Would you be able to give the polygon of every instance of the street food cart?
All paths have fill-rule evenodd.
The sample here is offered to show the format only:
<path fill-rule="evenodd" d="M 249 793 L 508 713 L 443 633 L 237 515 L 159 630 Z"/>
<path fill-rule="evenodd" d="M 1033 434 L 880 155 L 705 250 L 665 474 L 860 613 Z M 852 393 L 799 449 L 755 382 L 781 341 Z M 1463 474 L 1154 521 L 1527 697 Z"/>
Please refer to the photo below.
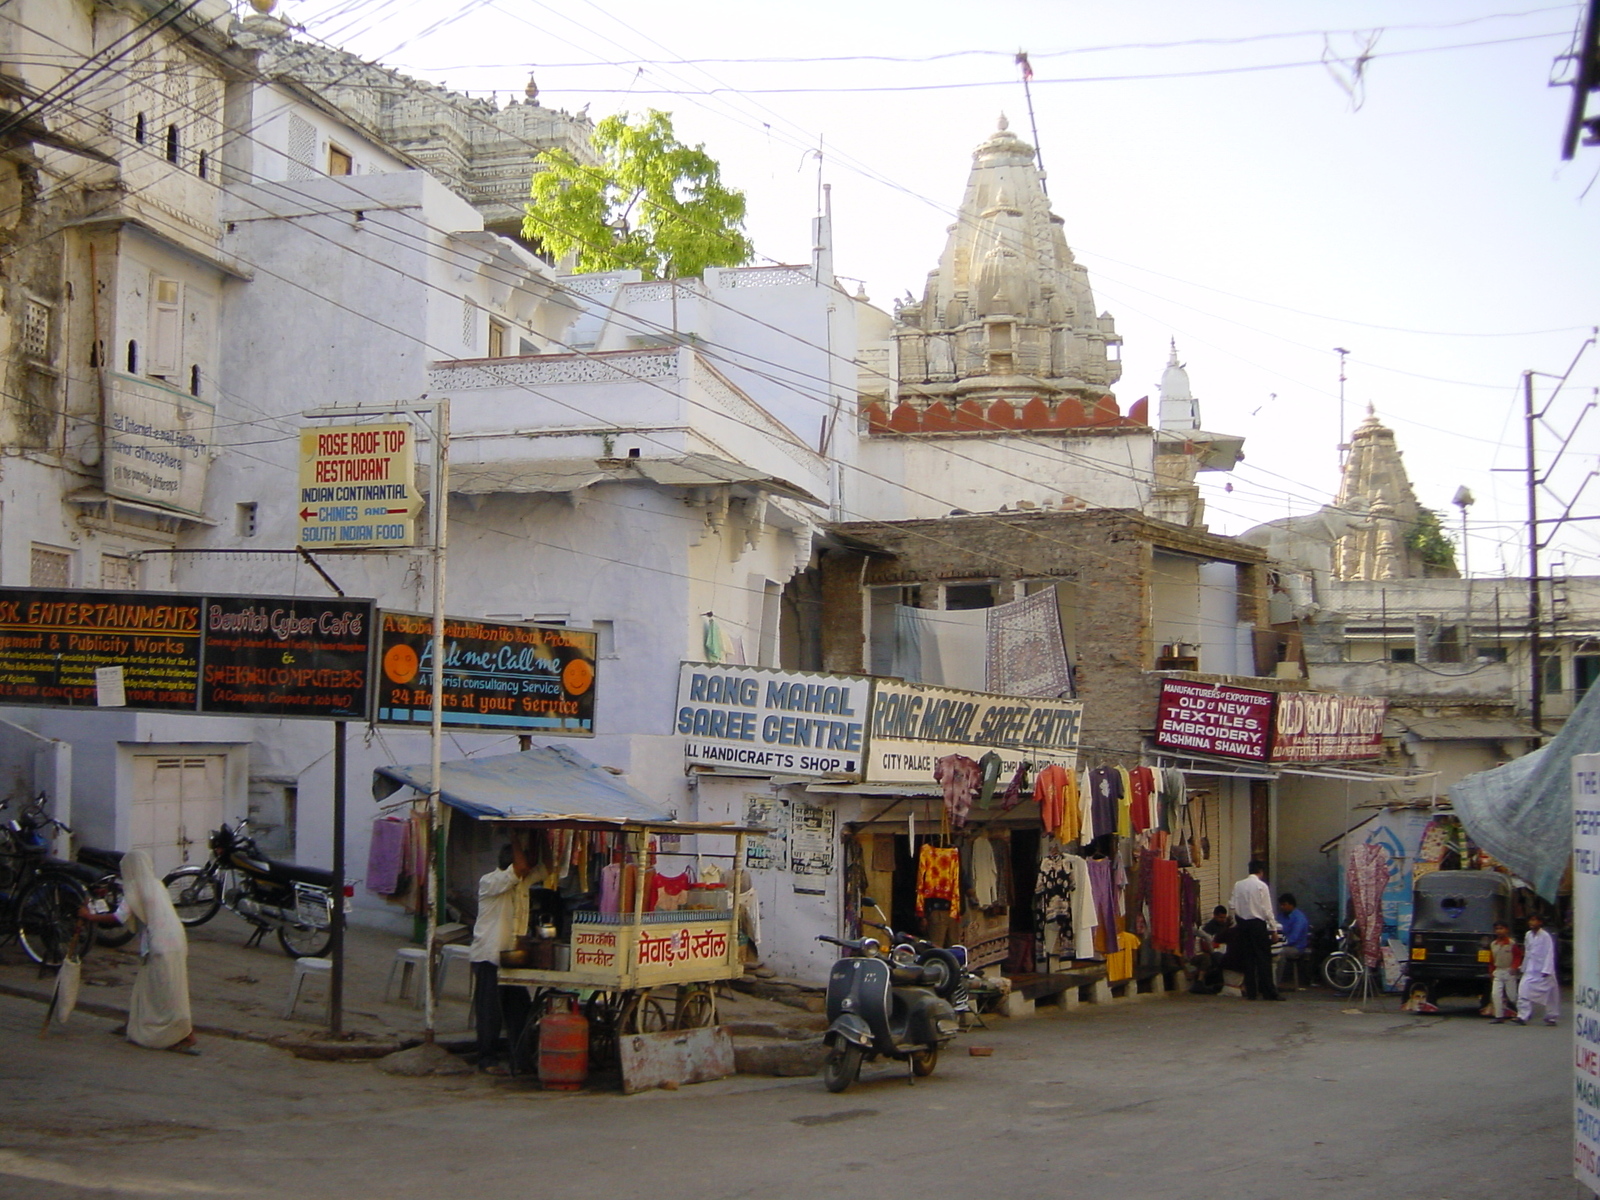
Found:
<path fill-rule="evenodd" d="M 613 1054 L 617 1035 L 709 1026 L 717 1021 L 713 983 L 742 975 L 737 887 L 747 835 L 766 831 L 733 824 L 678 821 L 612 773 L 564 747 L 552 746 L 502 756 L 443 763 L 440 791 L 444 804 L 495 829 L 494 842 L 521 840 L 533 868 L 529 926 L 514 949 L 501 957 L 500 983 L 526 985 L 533 992 L 535 1019 L 551 1004 L 571 999 L 590 1019 L 593 1054 L 604 1060 Z M 425 795 L 429 790 L 429 767 L 379 767 L 373 784 L 381 799 L 404 784 Z M 693 873 L 696 881 L 678 888 L 669 908 L 656 885 L 664 878 L 680 882 Z M 667 876 L 668 863 L 699 869 Z"/>

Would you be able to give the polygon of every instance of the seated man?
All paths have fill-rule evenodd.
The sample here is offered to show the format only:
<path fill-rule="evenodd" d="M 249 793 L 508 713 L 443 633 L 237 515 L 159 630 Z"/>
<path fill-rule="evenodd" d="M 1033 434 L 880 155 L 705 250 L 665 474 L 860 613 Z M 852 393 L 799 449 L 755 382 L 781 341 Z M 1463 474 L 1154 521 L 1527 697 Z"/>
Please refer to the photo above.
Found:
<path fill-rule="evenodd" d="M 1201 927 L 1198 933 L 1198 953 L 1189 961 L 1194 975 L 1192 991 L 1198 994 L 1216 994 L 1222 990 L 1222 965 L 1228 933 L 1232 925 L 1226 906 L 1219 905 L 1214 909 L 1212 918 Z"/>
<path fill-rule="evenodd" d="M 1307 958 L 1310 950 L 1310 927 L 1308 917 L 1298 909 L 1296 897 L 1292 893 L 1284 892 L 1278 899 L 1283 940 L 1274 949 L 1276 982 L 1282 987 L 1287 976 L 1292 982 L 1296 961 Z"/>

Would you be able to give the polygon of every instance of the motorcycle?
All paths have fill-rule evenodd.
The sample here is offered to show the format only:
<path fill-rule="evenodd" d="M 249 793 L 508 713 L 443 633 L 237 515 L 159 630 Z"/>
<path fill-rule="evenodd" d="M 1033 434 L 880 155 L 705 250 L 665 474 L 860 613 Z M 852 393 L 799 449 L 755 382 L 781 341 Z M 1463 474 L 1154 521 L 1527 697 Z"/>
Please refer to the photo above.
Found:
<path fill-rule="evenodd" d="M 971 974 L 967 968 L 967 947 L 958 944 L 943 948 L 930 941 L 894 931 L 886 922 L 886 915 L 872 897 L 862 897 L 862 904 L 878 913 L 879 921 L 862 920 L 860 924 L 881 930 L 887 937 L 890 947 L 890 959 L 897 966 L 921 966 L 930 970 L 928 986 L 942 999 L 949 1001 L 963 1023 L 973 1011 L 966 982 Z"/>
<path fill-rule="evenodd" d="M 182 867 L 168 874 L 163 881 L 184 926 L 196 927 L 208 921 L 224 906 L 256 928 L 246 945 L 257 945 L 267 932 L 275 930 L 281 946 L 290 957 L 320 957 L 326 953 L 332 939 L 334 877 L 330 871 L 266 858 L 249 834 L 247 818 L 234 829 L 225 824 L 209 836 L 210 859 L 202 865 Z"/>
<path fill-rule="evenodd" d="M 46 796 L 41 793 L 33 802 L 23 807 L 16 816 L 0 822 L 0 944 L 15 936 L 30 959 L 44 966 L 59 966 L 65 959 L 84 956 L 95 942 L 93 927 L 77 918 L 81 908 L 91 904 L 90 884 L 95 877 L 89 869 L 51 855 L 51 827 L 69 835 L 72 829 L 45 812 Z"/>
<path fill-rule="evenodd" d="M 818 940 L 835 944 L 849 952 L 831 967 L 826 996 L 826 1015 L 830 1025 L 823 1039 L 829 1049 L 824 1064 L 825 1085 L 830 1092 L 843 1092 L 857 1079 L 863 1061 L 884 1058 L 908 1063 L 912 1077 L 927 1077 L 934 1073 L 940 1051 L 959 1031 L 959 1022 L 951 1005 L 932 991 L 931 985 L 941 974 L 932 965 L 896 965 L 881 954 L 881 943 L 873 937 L 848 940 L 822 935 Z"/>
<path fill-rule="evenodd" d="M 90 895 L 91 907 L 98 912 L 113 913 L 121 906 L 123 890 L 120 872 L 123 852 L 84 846 L 79 848 L 74 861 L 74 866 L 82 869 L 79 876 Z M 94 926 L 94 939 L 97 944 L 111 948 L 121 947 L 133 938 L 135 932 L 121 923 Z"/>

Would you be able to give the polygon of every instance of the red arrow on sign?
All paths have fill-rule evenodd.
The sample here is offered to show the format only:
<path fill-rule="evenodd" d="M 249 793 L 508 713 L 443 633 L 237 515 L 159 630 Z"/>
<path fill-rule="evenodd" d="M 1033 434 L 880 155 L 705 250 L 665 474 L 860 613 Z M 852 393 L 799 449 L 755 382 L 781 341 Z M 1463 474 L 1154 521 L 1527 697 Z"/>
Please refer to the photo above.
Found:
<path fill-rule="evenodd" d="M 299 516 L 302 521 L 306 521 L 315 515 L 315 510 L 307 508 L 299 512 Z"/>
<path fill-rule="evenodd" d="M 392 508 L 384 511 L 388 514 L 397 514 L 404 515 L 409 514 L 410 510 L 405 508 Z"/>

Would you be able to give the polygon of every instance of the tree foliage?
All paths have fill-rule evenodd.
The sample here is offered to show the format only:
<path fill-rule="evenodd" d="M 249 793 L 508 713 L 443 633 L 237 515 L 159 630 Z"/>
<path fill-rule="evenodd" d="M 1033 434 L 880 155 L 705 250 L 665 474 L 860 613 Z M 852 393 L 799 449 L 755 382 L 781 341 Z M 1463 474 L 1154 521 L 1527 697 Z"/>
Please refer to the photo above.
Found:
<path fill-rule="evenodd" d="M 597 168 L 582 164 L 563 148 L 542 151 L 536 160 L 543 169 L 533 175 L 522 235 L 541 244 L 558 260 L 575 253 L 579 273 L 635 268 L 647 279 L 699 276 L 706 267 L 743 265 L 752 259 L 753 246 L 742 230 L 747 206 L 743 192 L 723 185 L 719 165 L 701 145 L 685 146 L 675 138 L 670 114 L 651 109 L 635 124 L 625 112 L 599 122 L 590 140 L 602 162 Z"/>
<path fill-rule="evenodd" d="M 1420 556 L 1424 564 L 1430 567 L 1451 570 L 1455 569 L 1454 544 L 1444 530 L 1438 512 L 1422 507 L 1416 520 L 1406 534 L 1406 545 Z"/>

